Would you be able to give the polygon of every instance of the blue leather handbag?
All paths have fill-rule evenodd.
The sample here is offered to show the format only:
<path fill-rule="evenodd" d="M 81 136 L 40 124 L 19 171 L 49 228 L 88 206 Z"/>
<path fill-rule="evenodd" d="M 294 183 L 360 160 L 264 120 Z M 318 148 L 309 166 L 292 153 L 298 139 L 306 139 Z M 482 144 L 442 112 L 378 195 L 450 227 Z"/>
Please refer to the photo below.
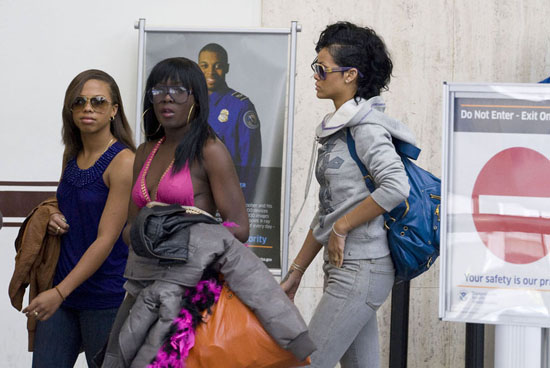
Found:
<path fill-rule="evenodd" d="M 409 198 L 400 204 L 384 216 L 389 246 L 396 271 L 396 279 L 403 280 L 409 280 L 421 274 L 429 269 L 439 255 L 440 233 L 440 201 L 441 181 L 431 173 L 419 167 L 410 160 L 417 160 L 420 149 L 413 145 L 397 139 L 393 137 L 393 143 L 402 161 L 409 180 L 410 188 Z M 348 127 L 346 131 L 348 150 L 362 172 L 367 187 L 371 193 L 376 189 L 372 177 L 357 155 L 355 142 Z"/>

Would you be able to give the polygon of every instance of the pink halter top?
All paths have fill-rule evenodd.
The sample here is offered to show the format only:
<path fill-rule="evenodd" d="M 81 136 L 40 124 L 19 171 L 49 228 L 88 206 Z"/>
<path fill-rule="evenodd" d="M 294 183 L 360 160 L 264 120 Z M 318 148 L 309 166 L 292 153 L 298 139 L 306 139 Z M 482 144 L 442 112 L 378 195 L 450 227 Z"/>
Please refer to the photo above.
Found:
<path fill-rule="evenodd" d="M 188 162 L 180 171 L 174 174 L 172 169 L 174 161 L 172 161 L 161 177 L 157 189 L 156 198 L 152 199 L 146 185 L 146 177 L 152 161 L 160 146 L 164 141 L 166 137 L 162 137 L 155 145 L 149 155 L 139 174 L 136 182 L 132 190 L 132 198 L 135 204 L 140 208 L 144 207 L 148 203 L 152 201 L 162 202 L 168 204 L 177 204 L 189 206 L 194 206 L 194 194 Z"/>

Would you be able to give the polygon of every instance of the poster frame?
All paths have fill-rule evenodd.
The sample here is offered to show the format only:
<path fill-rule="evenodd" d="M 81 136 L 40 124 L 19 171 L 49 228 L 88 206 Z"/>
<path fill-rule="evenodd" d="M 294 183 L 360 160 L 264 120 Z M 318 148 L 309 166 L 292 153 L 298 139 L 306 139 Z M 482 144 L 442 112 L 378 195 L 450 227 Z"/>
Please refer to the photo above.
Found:
<path fill-rule="evenodd" d="M 467 93 L 477 97 L 485 95 L 489 98 L 493 98 L 497 95 L 512 99 L 538 101 L 545 101 L 550 100 L 550 86 L 533 83 L 453 83 L 443 82 L 442 91 L 442 153 L 441 157 L 442 163 L 441 218 L 440 229 L 441 233 L 440 248 L 439 301 L 439 318 L 445 321 L 473 323 L 480 323 L 502 325 L 517 325 L 543 327 L 550 327 L 550 314 L 545 317 L 526 315 L 522 317 L 514 316 L 507 316 L 505 312 L 497 318 L 486 319 L 478 317 L 470 318 L 465 318 L 449 312 L 451 287 L 451 278 L 449 273 L 453 264 L 449 250 L 448 237 L 449 203 L 450 180 L 452 180 L 453 162 L 455 151 L 454 143 L 455 107 L 455 98 L 466 97 Z"/>
<path fill-rule="evenodd" d="M 283 158 L 282 199 L 282 215 L 281 224 L 280 264 L 281 268 L 270 268 L 271 273 L 275 276 L 284 277 L 288 266 L 290 227 L 290 215 L 292 164 L 292 154 L 294 123 L 295 86 L 296 66 L 297 33 L 301 31 L 301 27 L 297 21 L 291 21 L 290 28 L 267 28 L 257 27 L 253 28 L 193 27 L 170 27 L 146 26 L 146 18 L 140 18 L 135 24 L 134 28 L 138 30 L 138 44 L 136 108 L 134 131 L 134 139 L 138 144 L 144 141 L 141 129 L 141 119 L 143 107 L 143 89 L 145 77 L 146 33 L 164 33 L 168 32 L 187 33 L 218 33 L 241 34 L 286 34 L 290 37 L 289 62 L 287 81 L 287 92 L 286 119 L 283 130 L 284 148 Z"/>

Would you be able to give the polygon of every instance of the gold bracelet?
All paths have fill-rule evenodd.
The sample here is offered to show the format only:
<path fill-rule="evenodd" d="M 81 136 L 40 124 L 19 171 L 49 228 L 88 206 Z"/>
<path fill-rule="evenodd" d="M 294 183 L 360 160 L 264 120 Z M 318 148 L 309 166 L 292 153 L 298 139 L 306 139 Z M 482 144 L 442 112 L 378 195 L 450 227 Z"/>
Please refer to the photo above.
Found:
<path fill-rule="evenodd" d="M 59 295 L 62 299 L 64 302 L 65 300 L 65 298 L 61 292 L 58 288 L 57 284 L 55 287 L 54 287 L 56 291 L 57 291 Z"/>
<path fill-rule="evenodd" d="M 299 272 L 303 275 L 305 272 L 306 270 L 307 269 L 293 262 L 291 265 L 291 268 Z"/>
<path fill-rule="evenodd" d="M 292 265 L 297 269 L 303 272 L 307 271 L 306 270 L 306 268 L 302 266 L 301 266 L 295 262 L 293 262 Z"/>
<path fill-rule="evenodd" d="M 334 225 L 333 223 L 332 228 L 332 230 L 335 235 L 340 238 L 346 238 L 347 235 L 340 234 L 335 230 Z"/>

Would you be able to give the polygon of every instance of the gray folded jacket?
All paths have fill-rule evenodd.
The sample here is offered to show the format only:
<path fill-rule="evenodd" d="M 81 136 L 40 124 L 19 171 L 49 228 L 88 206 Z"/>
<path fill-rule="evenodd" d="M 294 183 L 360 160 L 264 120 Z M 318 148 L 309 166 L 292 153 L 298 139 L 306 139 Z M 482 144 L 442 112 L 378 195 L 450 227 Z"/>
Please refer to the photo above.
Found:
<path fill-rule="evenodd" d="M 136 218 L 130 232 L 132 248 L 136 254 L 142 257 L 153 258 L 157 258 L 163 260 L 167 263 L 180 262 L 186 262 L 188 258 L 189 246 L 189 227 L 194 224 L 199 223 L 203 223 L 218 224 L 217 220 L 211 216 L 203 214 L 191 214 L 189 209 L 176 204 L 166 206 L 155 206 L 151 208 L 145 207 L 141 209 Z"/>
<path fill-rule="evenodd" d="M 240 242 L 221 224 L 200 222 L 188 226 L 187 261 L 165 265 L 164 260 L 154 257 L 143 257 L 136 254 L 133 239 L 129 254 L 125 277 L 129 279 L 126 287 L 130 295 L 137 300 L 135 305 L 127 305 L 128 313 L 118 313 L 114 326 L 121 326 L 122 331 L 112 331 L 109 344 L 118 345 L 118 349 L 108 349 L 103 367 L 135 367 L 147 365 L 160 347 L 161 336 L 165 336 L 167 327 L 160 327 L 155 321 L 161 317 L 159 308 L 147 308 L 147 306 L 164 305 L 163 298 L 162 283 L 166 282 L 185 287 L 193 287 L 197 284 L 206 268 L 211 265 L 224 275 L 225 280 L 234 293 L 254 312 L 265 329 L 280 346 L 294 354 L 299 360 L 303 360 L 316 349 L 309 335 L 307 326 L 297 308 L 289 299 L 264 263 L 249 249 Z M 133 227 L 146 227 L 147 221 L 139 221 L 152 216 L 141 215 L 134 222 Z M 167 207 L 140 210 L 158 214 L 164 211 L 171 212 Z M 172 305 L 165 315 L 177 315 L 178 310 Z M 132 289 L 132 285 L 143 285 L 145 289 L 140 287 Z M 136 234 L 147 234 L 140 229 Z M 126 363 L 122 357 L 131 358 Z M 139 307 L 139 303 L 144 303 L 144 308 Z M 122 338 L 130 335 L 134 338 Z M 155 336 L 149 335 L 153 331 Z M 146 289 L 147 293 L 141 294 Z"/>

